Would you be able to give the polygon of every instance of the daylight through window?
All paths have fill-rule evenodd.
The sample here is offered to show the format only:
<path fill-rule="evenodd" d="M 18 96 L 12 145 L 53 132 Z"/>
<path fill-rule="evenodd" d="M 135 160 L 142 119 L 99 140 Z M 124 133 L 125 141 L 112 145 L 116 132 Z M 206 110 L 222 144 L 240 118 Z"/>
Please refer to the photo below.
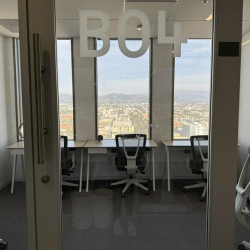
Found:
<path fill-rule="evenodd" d="M 188 139 L 193 135 L 207 135 L 209 131 L 209 113 L 210 91 L 211 67 L 211 39 L 189 39 L 188 44 L 182 44 L 182 56 L 179 58 L 175 58 L 175 73 L 174 96 L 174 102 L 173 139 Z"/>
<path fill-rule="evenodd" d="M 111 40 L 109 53 L 102 57 L 97 57 L 98 100 L 98 134 L 102 134 L 105 139 L 114 138 L 116 134 L 137 133 L 141 133 L 149 135 L 149 126 L 150 118 L 149 111 L 150 75 L 150 58 L 149 49 L 142 57 L 136 58 L 128 58 L 122 54 L 119 48 L 117 40 Z M 133 51 L 138 50 L 141 46 L 141 40 L 128 40 L 126 43 L 128 48 Z M 97 43 L 97 49 L 102 48 L 102 41 L 98 40 Z"/>
<path fill-rule="evenodd" d="M 72 60 L 71 39 L 64 39 L 62 40 L 58 40 L 57 43 L 58 68 L 58 76 L 59 98 L 59 102 L 60 124 L 60 129 L 61 135 L 65 135 L 68 136 L 68 139 L 74 139 L 74 114 L 73 110 L 74 108 L 73 104 L 72 69 Z"/>

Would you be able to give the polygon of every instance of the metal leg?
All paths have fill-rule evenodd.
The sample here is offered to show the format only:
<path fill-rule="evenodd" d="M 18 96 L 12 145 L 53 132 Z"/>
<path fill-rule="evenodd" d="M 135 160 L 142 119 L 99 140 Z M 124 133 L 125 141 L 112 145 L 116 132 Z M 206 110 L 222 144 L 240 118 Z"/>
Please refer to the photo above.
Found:
<path fill-rule="evenodd" d="M 169 153 L 169 147 L 166 147 L 167 159 L 167 169 L 168 183 L 168 191 L 170 191 L 170 168 Z"/>
<path fill-rule="evenodd" d="M 203 191 L 202 196 L 203 197 L 205 197 L 207 192 L 207 184 L 205 183 L 206 184 Z"/>
<path fill-rule="evenodd" d="M 25 183 L 26 180 L 25 175 L 25 166 L 24 155 L 21 155 L 22 160 L 23 174 L 23 182 Z"/>
<path fill-rule="evenodd" d="M 81 160 L 80 173 L 80 177 L 79 188 L 79 192 L 83 191 L 82 190 L 82 186 L 83 172 L 83 150 L 84 150 L 82 147 L 81 152 Z M 72 154 L 72 158 L 73 160 L 73 156 Z"/>
<path fill-rule="evenodd" d="M 148 188 L 144 186 L 140 183 L 133 180 L 132 179 L 133 184 L 138 187 L 146 191 L 148 191 Z M 155 191 L 155 190 L 154 189 L 154 191 Z"/>
<path fill-rule="evenodd" d="M 88 192 L 89 186 L 89 174 L 90 160 L 90 155 L 88 151 L 87 163 L 87 167 L 86 180 L 86 192 Z"/>
<path fill-rule="evenodd" d="M 122 192 L 124 194 L 132 183 L 130 180 L 129 181 L 126 185 Z"/>
<path fill-rule="evenodd" d="M 151 152 L 148 152 L 147 155 L 148 159 L 150 162 L 150 181 L 152 181 L 152 163 Z"/>
<path fill-rule="evenodd" d="M 92 183 L 93 181 L 93 177 L 94 173 L 93 175 L 94 170 L 93 166 L 93 162 L 90 162 L 90 179 Z"/>
<path fill-rule="evenodd" d="M 12 181 L 11 190 L 11 194 L 15 193 L 14 192 L 15 179 L 16 171 L 17 156 L 18 155 L 14 155 L 13 169 L 12 174 Z"/>
<path fill-rule="evenodd" d="M 72 183 L 64 181 L 62 181 L 62 185 L 65 186 L 77 187 L 80 185 Z"/>
<path fill-rule="evenodd" d="M 72 151 L 72 168 L 75 168 L 75 151 Z"/>
<path fill-rule="evenodd" d="M 121 184 L 125 184 L 129 182 L 129 179 L 125 179 L 125 180 L 118 181 L 110 184 L 110 186 L 120 185 Z"/>
<path fill-rule="evenodd" d="M 155 167 L 154 162 L 155 164 L 154 159 L 154 148 L 151 149 L 152 154 L 151 158 L 152 156 L 152 165 L 153 179 L 153 191 L 155 191 Z"/>
<path fill-rule="evenodd" d="M 187 186 L 183 187 L 186 189 L 190 189 L 197 188 L 206 187 L 207 184 L 204 182 L 200 183 L 199 183 Z"/>

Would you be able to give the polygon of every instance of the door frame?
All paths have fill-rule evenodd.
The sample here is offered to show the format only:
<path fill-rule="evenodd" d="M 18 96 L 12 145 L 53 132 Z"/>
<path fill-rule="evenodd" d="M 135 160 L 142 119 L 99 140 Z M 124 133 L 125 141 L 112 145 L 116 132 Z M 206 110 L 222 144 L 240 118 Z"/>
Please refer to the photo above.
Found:
<path fill-rule="evenodd" d="M 56 42 L 55 31 L 56 24 L 55 11 L 55 4 L 54 0 L 18 0 L 20 39 L 21 68 L 23 107 L 24 112 L 25 148 L 26 172 L 26 189 L 28 234 L 28 245 L 30 250 L 56 250 L 62 249 L 61 196 L 61 175 L 59 125 L 58 107 L 57 70 Z M 39 145 L 42 150 L 42 140 L 39 141 L 39 126 L 42 119 L 44 119 L 44 128 L 46 127 L 47 133 L 43 133 L 42 126 L 40 126 L 40 135 L 44 138 L 45 162 L 39 161 Z M 34 34 L 39 34 L 40 38 L 40 47 L 41 65 L 39 65 L 39 60 L 35 61 L 39 54 L 38 42 L 35 45 L 35 39 Z M 39 110 L 38 100 L 43 94 L 39 95 L 38 89 L 44 94 L 44 99 L 41 98 L 41 106 L 44 111 L 44 117 Z M 42 182 L 42 176 L 49 176 L 50 181 L 47 183 Z M 41 74 L 42 70 L 40 66 L 45 66 L 45 73 Z M 38 79 L 41 79 L 40 88 L 37 87 Z"/>
<path fill-rule="evenodd" d="M 23 88 L 24 126 L 25 138 L 27 210 L 29 243 L 29 249 L 40 250 L 46 249 L 51 250 L 62 250 L 61 189 L 60 150 L 59 139 L 58 104 L 57 77 L 55 19 L 55 0 L 19 0 L 20 43 L 21 53 L 21 68 Z M 242 33 L 242 0 L 214 0 L 213 27 L 213 50 L 210 129 L 210 143 L 209 147 L 210 157 L 210 173 L 208 185 L 207 242 L 207 250 L 232 249 L 234 242 L 234 225 L 235 221 L 234 210 L 237 163 L 237 148 L 238 126 L 239 98 L 240 74 L 240 57 L 218 57 L 218 50 L 219 42 L 236 42 L 241 43 Z M 41 49 L 43 53 L 46 69 L 44 80 L 48 82 L 45 86 L 45 113 L 50 119 L 45 121 L 49 132 L 45 135 L 46 163 L 42 165 L 38 164 L 37 118 L 35 81 L 33 33 L 39 33 L 41 37 Z M 46 184 L 42 183 L 41 178 L 45 175 L 50 175 L 50 182 Z M 227 111 L 230 106 L 230 112 Z"/>

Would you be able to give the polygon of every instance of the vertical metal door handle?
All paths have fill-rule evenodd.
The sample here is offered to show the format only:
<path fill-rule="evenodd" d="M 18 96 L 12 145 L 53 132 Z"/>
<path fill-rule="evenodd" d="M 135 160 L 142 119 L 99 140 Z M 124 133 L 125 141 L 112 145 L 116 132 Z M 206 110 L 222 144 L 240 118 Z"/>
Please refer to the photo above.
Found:
<path fill-rule="evenodd" d="M 42 69 L 44 73 L 44 69 L 41 65 L 41 61 L 40 42 L 40 37 L 38 33 L 33 33 L 33 39 L 34 57 L 35 77 L 36 102 L 37 114 L 37 128 L 38 148 L 38 164 L 44 164 L 45 162 L 45 152 L 44 133 L 44 94 L 42 81 L 41 77 Z"/>

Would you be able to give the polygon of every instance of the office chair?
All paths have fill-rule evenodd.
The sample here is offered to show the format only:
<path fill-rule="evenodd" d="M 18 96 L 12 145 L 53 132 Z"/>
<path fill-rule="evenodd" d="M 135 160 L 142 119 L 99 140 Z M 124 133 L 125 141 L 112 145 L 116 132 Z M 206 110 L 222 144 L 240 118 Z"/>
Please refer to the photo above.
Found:
<path fill-rule="evenodd" d="M 250 162 L 250 154 L 249 154 L 243 167 L 238 183 L 236 187 L 236 192 L 237 192 L 235 204 L 235 213 L 237 218 L 242 225 L 249 229 L 250 229 L 250 181 L 245 187 L 244 185 L 248 172 L 248 170 Z M 250 243 L 244 241 L 238 244 L 238 249 L 241 250 L 250 249 Z"/>
<path fill-rule="evenodd" d="M 142 185 L 141 183 L 147 183 L 147 180 L 133 179 L 133 175 L 138 173 L 145 174 L 144 170 L 147 163 L 145 156 L 145 149 L 147 136 L 144 134 L 128 134 L 124 135 L 115 135 L 116 146 L 116 150 L 117 156 L 114 161 L 114 166 L 120 171 L 126 171 L 130 178 L 110 184 L 110 189 L 114 186 L 122 184 L 126 184 L 124 189 L 122 191 L 122 197 L 125 197 L 125 193 L 132 183 L 133 184 L 144 190 L 147 195 L 149 192 L 148 188 Z M 142 146 L 141 144 L 142 141 Z"/>
<path fill-rule="evenodd" d="M 61 149 L 61 162 L 62 172 L 62 176 L 70 176 L 74 171 L 74 164 L 72 160 L 70 159 L 68 159 L 68 151 L 69 153 L 68 144 L 68 137 L 66 136 L 61 136 L 61 140 L 62 139 L 64 143 L 63 142 L 63 147 Z M 72 183 L 68 182 L 62 181 L 62 185 L 67 186 L 77 187 L 80 185 Z"/>
<path fill-rule="evenodd" d="M 204 202 L 205 200 L 206 195 L 207 191 L 207 173 L 208 163 L 207 154 L 203 153 L 202 151 L 202 147 L 200 143 L 202 141 L 208 141 L 208 136 L 206 135 L 200 135 L 196 136 L 192 136 L 190 137 L 192 156 L 193 154 L 193 159 L 190 160 L 190 164 L 189 167 L 191 170 L 193 174 L 197 174 L 199 175 L 201 174 L 204 180 L 205 181 L 192 185 L 183 187 L 183 192 L 187 192 L 187 189 L 199 188 L 201 187 L 203 188 L 203 192 L 200 201 Z M 197 145 L 195 145 L 195 142 L 197 142 Z"/>
<path fill-rule="evenodd" d="M 8 245 L 8 243 L 3 241 L 4 240 L 0 239 L 0 249 L 6 249 Z"/>

